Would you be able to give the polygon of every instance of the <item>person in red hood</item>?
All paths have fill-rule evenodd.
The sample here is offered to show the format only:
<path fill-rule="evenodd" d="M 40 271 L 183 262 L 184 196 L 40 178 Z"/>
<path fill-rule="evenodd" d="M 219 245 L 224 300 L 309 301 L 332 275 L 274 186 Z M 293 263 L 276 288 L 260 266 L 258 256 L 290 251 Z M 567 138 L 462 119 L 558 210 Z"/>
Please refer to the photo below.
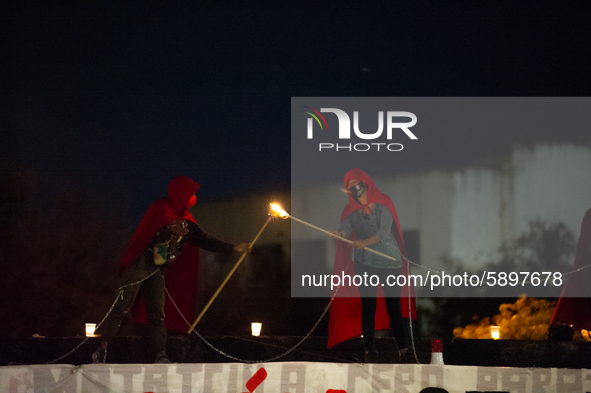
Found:
<path fill-rule="evenodd" d="M 185 332 L 189 327 L 177 310 L 165 296 L 165 286 L 182 314 L 189 320 L 193 320 L 199 259 L 199 247 L 215 252 L 230 253 L 234 250 L 241 253 L 250 253 L 250 243 L 232 244 L 208 235 L 196 222 L 189 210 L 196 202 L 196 193 L 200 185 L 186 176 L 177 176 L 168 184 L 168 196 L 157 200 L 146 211 L 125 253 L 120 265 L 121 284 L 116 304 L 100 328 L 102 340 L 100 345 L 92 355 L 93 363 L 105 363 L 108 343 L 115 337 L 126 314 L 131 309 L 137 321 L 148 324 L 150 335 L 150 343 L 157 363 L 170 363 L 166 353 L 166 328 Z M 137 295 L 141 292 L 141 300 Z"/>
<path fill-rule="evenodd" d="M 417 362 L 414 354 L 410 348 L 403 316 L 407 318 L 416 318 L 413 288 L 408 286 L 393 286 L 388 284 L 388 276 L 408 275 L 409 271 L 404 244 L 396 210 L 390 197 L 381 193 L 369 175 L 360 169 L 353 169 L 346 173 L 344 182 L 349 202 L 342 211 L 340 228 L 330 233 L 353 240 L 351 246 L 339 241 L 335 259 L 334 274 L 340 276 L 343 272 L 352 277 L 356 275 L 363 277 L 363 283 L 359 286 L 344 285 L 333 292 L 334 299 L 331 305 L 329 321 L 329 347 L 348 339 L 362 334 L 366 352 L 365 357 L 366 362 L 376 363 L 379 357 L 374 343 L 375 330 L 391 329 L 396 340 L 402 362 Z M 396 259 L 395 261 L 364 250 L 365 246 Z"/>
<path fill-rule="evenodd" d="M 581 226 L 581 231 L 576 250 L 574 267 L 575 273 L 568 276 L 565 286 L 557 303 L 551 319 L 550 338 L 559 337 L 566 326 L 564 325 L 571 325 L 578 329 L 591 330 L 591 298 L 587 297 L 582 297 L 589 294 L 589 285 L 591 278 L 591 268 L 585 268 L 591 264 L 591 209 L 589 209 L 584 216 Z"/>

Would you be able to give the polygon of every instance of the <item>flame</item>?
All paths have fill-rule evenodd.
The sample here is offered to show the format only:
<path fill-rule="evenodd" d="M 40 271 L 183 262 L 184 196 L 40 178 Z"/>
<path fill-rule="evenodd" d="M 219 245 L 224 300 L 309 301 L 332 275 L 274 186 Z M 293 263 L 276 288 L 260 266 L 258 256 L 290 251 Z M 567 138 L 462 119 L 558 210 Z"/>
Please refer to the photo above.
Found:
<path fill-rule="evenodd" d="M 280 217 L 284 219 L 287 219 L 289 216 L 290 215 L 277 204 L 273 203 L 270 204 L 271 208 L 271 214 L 276 217 Z"/>

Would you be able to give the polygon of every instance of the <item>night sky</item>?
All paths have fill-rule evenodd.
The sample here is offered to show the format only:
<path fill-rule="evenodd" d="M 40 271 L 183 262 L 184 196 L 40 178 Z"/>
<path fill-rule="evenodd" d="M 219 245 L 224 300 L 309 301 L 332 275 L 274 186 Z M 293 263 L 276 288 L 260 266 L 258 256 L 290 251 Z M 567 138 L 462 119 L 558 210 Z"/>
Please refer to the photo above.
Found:
<path fill-rule="evenodd" d="M 588 96 L 591 91 L 591 7 L 529 5 L 502 3 L 454 3 L 425 2 L 418 6 L 303 2 L 281 7 L 266 2 L 248 2 L 231 6 L 176 6 L 155 2 L 145 7 L 47 6 L 18 4 L 1 8 L 0 25 L 2 44 L 0 91 L 0 158 L 35 174 L 45 197 L 64 187 L 82 187 L 93 193 L 97 205 L 123 196 L 132 202 L 129 220 L 136 222 L 153 199 L 164 194 L 169 179 L 183 173 L 201 183 L 199 198 L 216 198 L 258 192 L 290 189 L 290 97 L 302 96 Z M 553 135 L 482 135 L 477 150 L 464 157 L 434 156 L 433 161 L 408 162 L 399 171 L 426 169 L 454 164 L 468 164 L 476 157 L 492 154 L 514 142 L 560 142 L 589 143 L 590 136 L 563 129 Z"/>

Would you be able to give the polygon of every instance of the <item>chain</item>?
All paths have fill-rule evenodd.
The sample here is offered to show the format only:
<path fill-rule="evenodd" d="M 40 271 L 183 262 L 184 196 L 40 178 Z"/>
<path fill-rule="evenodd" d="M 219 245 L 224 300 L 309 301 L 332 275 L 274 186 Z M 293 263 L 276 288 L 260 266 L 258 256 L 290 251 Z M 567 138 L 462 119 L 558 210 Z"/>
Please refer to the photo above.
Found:
<path fill-rule="evenodd" d="M 205 344 L 218 353 L 232 360 L 250 364 L 274 361 L 288 355 L 299 347 L 312 333 L 317 327 L 328 311 L 341 286 L 339 285 L 323 312 L 316 322 L 310 330 L 296 345 L 279 355 L 268 359 L 260 360 L 253 360 L 241 359 L 228 354 L 219 349 L 214 346 L 195 330 L 195 329 L 180 310 L 166 287 L 164 288 L 168 297 L 181 317 L 190 328 L 191 326 L 191 331 L 195 333 Z M 350 267 L 347 264 L 345 271 Z"/>
<path fill-rule="evenodd" d="M 258 360 L 253 360 L 241 359 L 228 354 L 217 348 L 207 340 L 192 327 L 192 331 L 208 346 L 215 351 L 224 356 L 232 360 L 244 363 L 252 364 L 256 363 L 271 362 L 281 358 L 289 354 L 299 347 L 311 334 L 316 328 L 328 311 L 332 302 L 334 298 L 332 297 L 329 303 L 318 320 L 316 322 L 308 333 L 294 346 L 283 353 L 277 356 L 268 359 Z M 176 309 L 179 314 L 190 328 L 191 324 L 185 317 L 180 310 L 177 305 L 174 301 L 167 288 L 165 287 L 166 294 Z"/>
<path fill-rule="evenodd" d="M 410 339 L 412 350 L 412 355 L 414 356 L 416 363 L 420 364 L 416 355 L 416 351 L 413 328 L 412 315 L 412 305 L 411 290 L 410 281 L 408 276 L 410 271 L 410 266 L 407 266 L 407 276 L 406 278 L 409 285 L 407 285 L 408 293 L 408 315 L 409 323 Z M 410 262 L 404 255 L 401 255 L 404 260 L 406 260 L 407 264 Z"/>
<path fill-rule="evenodd" d="M 443 272 L 441 271 L 435 270 L 414 262 L 410 260 L 404 256 L 402 256 L 402 259 L 413 265 L 421 268 L 428 271 L 436 273 L 443 274 Z M 591 267 L 591 264 L 589 264 L 579 268 L 565 273 L 561 273 L 562 277 L 581 271 L 590 267 Z M 522 284 L 523 285 L 532 283 L 533 282 L 529 281 Z"/>
<path fill-rule="evenodd" d="M 56 362 L 64 358 L 73 353 L 77 350 L 83 345 L 90 339 L 90 337 L 86 337 L 81 343 L 69 352 L 53 360 L 47 362 L 42 364 L 51 364 Z M 115 300 L 106 314 L 98 325 L 97 325 L 96 329 L 98 329 L 112 311 L 116 304 L 119 300 L 120 298 L 119 294 L 118 294 Z"/>
<path fill-rule="evenodd" d="M 223 356 L 235 361 L 251 364 L 256 363 L 271 362 L 286 356 L 298 348 L 312 333 L 327 313 L 341 286 L 339 285 L 330 300 L 328 304 L 319 318 L 310 330 L 296 345 L 279 355 L 268 359 L 260 360 L 250 360 L 238 358 L 228 354 L 217 348 L 207 340 L 193 328 L 190 330 L 193 332 L 209 347 Z M 408 287 L 410 332 L 411 338 L 411 344 L 416 361 L 416 350 L 414 342 L 414 336 L 412 328 L 412 315 L 410 290 L 410 286 Z M 174 301 L 167 288 L 165 287 L 166 294 L 179 314 L 188 326 L 191 327 L 191 323 L 187 320 Z M 347 264 L 345 271 L 350 267 Z"/>
<path fill-rule="evenodd" d="M 114 308 L 116 304 L 123 296 L 124 288 L 135 285 L 139 285 L 151 277 L 161 269 L 157 269 L 151 273 L 151 274 L 139 281 L 121 286 L 117 290 L 117 295 L 109 310 L 108 311 L 96 327 L 97 331 L 104 322 L 110 314 Z M 76 351 L 86 343 L 91 337 L 86 337 L 82 342 L 73 349 L 67 353 L 53 360 L 43 363 L 44 364 L 51 364 L 56 362 L 68 356 Z"/>

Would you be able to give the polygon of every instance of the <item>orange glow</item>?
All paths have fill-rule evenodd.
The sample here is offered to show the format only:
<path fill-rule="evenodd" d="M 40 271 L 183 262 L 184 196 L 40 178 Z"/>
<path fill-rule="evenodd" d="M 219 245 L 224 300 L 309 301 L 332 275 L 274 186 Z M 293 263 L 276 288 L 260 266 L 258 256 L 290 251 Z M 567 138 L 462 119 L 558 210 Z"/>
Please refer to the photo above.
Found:
<path fill-rule="evenodd" d="M 276 217 L 280 217 L 284 219 L 287 219 L 289 216 L 290 215 L 277 204 L 273 203 L 270 204 L 271 208 L 271 214 Z"/>

